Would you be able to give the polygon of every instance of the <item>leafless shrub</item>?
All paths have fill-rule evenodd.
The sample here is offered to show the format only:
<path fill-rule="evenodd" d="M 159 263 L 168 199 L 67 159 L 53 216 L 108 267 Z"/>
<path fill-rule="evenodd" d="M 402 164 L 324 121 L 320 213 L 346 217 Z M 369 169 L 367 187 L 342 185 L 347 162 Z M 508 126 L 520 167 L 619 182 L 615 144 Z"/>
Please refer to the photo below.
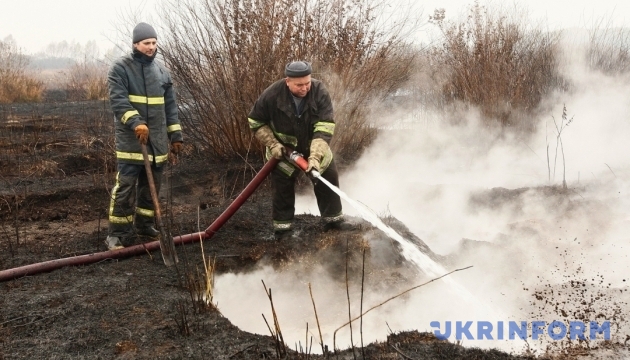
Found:
<path fill-rule="evenodd" d="M 386 49 L 382 49 L 380 54 L 368 57 L 359 67 L 355 67 L 350 64 L 327 75 L 325 79 L 329 86 L 332 98 L 335 105 L 336 129 L 332 144 L 337 153 L 351 158 L 360 154 L 361 150 L 370 145 L 376 135 L 377 130 L 375 121 L 369 117 L 374 104 L 382 103 L 387 96 L 396 92 L 408 79 L 413 70 L 415 50 L 392 46 Z"/>
<path fill-rule="evenodd" d="M 630 31 L 626 28 L 614 28 L 602 18 L 589 31 L 589 40 L 586 53 L 588 66 L 592 69 L 598 70 L 610 75 L 616 75 L 628 72 L 630 69 Z"/>
<path fill-rule="evenodd" d="M 436 10 L 430 21 L 437 25 L 443 36 L 443 42 L 433 49 L 432 56 L 437 66 L 445 71 L 438 74 L 442 94 L 446 101 L 453 103 L 459 102 L 479 108 L 487 125 L 497 124 L 503 127 L 516 127 L 520 129 L 533 129 L 534 125 L 532 116 L 519 116 L 519 114 L 531 114 L 537 107 L 543 98 L 554 86 L 558 77 L 557 72 L 556 46 L 558 42 L 558 36 L 528 26 L 523 18 L 510 18 L 503 14 L 490 12 L 476 1 L 470 8 L 468 17 L 462 22 L 451 22 L 446 20 L 444 10 Z"/>
<path fill-rule="evenodd" d="M 227 159 L 235 154 L 245 155 L 250 148 L 251 135 L 246 118 L 257 97 L 268 85 L 282 77 L 284 65 L 291 60 L 301 59 L 313 62 L 314 72 L 313 77 L 321 79 L 328 85 L 336 108 L 337 138 L 333 146 L 343 155 L 351 155 L 370 143 L 376 133 L 367 120 L 366 104 L 379 99 L 397 88 L 409 75 L 412 52 L 406 51 L 398 31 L 384 32 L 378 30 L 375 16 L 378 6 L 364 1 L 337 1 L 327 0 L 318 2 L 270 0 L 224 0 L 184 1 L 165 0 L 163 17 L 166 29 L 162 42 L 162 53 L 177 82 L 183 111 L 182 121 L 190 137 L 213 156 Z"/>
<path fill-rule="evenodd" d="M 29 62 L 28 58 L 18 49 L 14 41 L 10 38 L 0 41 L 0 103 L 27 102 L 40 101 L 43 90 L 43 83 L 27 73 L 26 68 Z"/>
<path fill-rule="evenodd" d="M 74 64 L 68 71 L 67 82 L 65 85 L 68 96 L 68 100 L 72 101 L 89 100 L 104 100 L 108 99 L 107 68 L 105 64 L 95 61 L 91 61 L 85 59 Z"/>

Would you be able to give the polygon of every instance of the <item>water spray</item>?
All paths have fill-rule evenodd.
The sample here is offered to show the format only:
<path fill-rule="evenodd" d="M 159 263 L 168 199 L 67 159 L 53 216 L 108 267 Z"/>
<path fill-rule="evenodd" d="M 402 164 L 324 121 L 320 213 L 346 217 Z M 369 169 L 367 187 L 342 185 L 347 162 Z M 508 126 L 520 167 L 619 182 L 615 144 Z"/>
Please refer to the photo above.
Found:
<path fill-rule="evenodd" d="M 363 204 L 351 198 L 345 193 L 325 179 L 317 170 L 312 169 L 309 175 L 325 184 L 358 211 L 361 217 L 382 231 L 391 238 L 400 244 L 402 251 L 402 255 L 428 276 L 435 277 L 439 277 L 449 273 L 446 269 L 419 250 L 419 248 L 403 237 L 390 227 L 385 224 L 373 211 Z M 301 153 L 293 150 L 288 157 L 288 160 L 299 168 L 306 172 L 308 168 L 308 163 Z M 447 276 L 444 280 L 464 299 L 470 299 L 472 296 L 466 289 Z"/>
<path fill-rule="evenodd" d="M 489 307 L 488 304 L 481 302 L 471 293 L 452 278 L 444 275 L 449 273 L 445 268 L 433 260 L 425 254 L 416 246 L 393 229 L 385 224 L 372 210 L 365 205 L 355 200 L 350 197 L 336 186 L 327 181 L 317 170 L 312 169 L 309 175 L 325 184 L 358 211 L 361 217 L 382 231 L 401 246 L 403 256 L 420 270 L 430 277 L 437 278 L 443 277 L 443 279 L 457 295 L 463 300 L 471 304 L 482 307 L 486 314 L 490 314 L 496 318 L 502 318 L 499 313 L 501 311 Z M 308 168 L 308 161 L 298 152 L 292 151 L 287 157 L 290 162 L 305 172 Z"/>

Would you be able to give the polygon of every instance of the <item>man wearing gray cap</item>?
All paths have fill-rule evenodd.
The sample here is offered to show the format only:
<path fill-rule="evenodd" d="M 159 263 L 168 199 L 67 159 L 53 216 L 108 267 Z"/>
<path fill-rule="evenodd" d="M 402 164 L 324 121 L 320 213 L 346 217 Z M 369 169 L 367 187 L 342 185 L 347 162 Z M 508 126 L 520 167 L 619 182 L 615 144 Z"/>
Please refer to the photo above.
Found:
<path fill-rule="evenodd" d="M 329 144 L 334 133 L 333 107 L 329 93 L 321 81 L 311 78 L 312 67 L 310 63 L 302 61 L 293 61 L 285 67 L 285 78 L 275 82 L 262 93 L 254 105 L 248 117 L 249 125 L 255 136 L 266 148 L 267 159 L 274 157 L 281 160 L 272 173 L 273 208 L 272 212 L 274 233 L 276 239 L 290 238 L 293 234 L 293 221 L 295 209 L 295 180 L 300 171 L 294 165 L 285 159 L 287 145 L 308 158 L 308 172 L 316 169 L 327 181 L 339 187 L 338 174 Z M 355 226 L 344 221 L 340 197 L 322 182 L 314 182 L 314 192 L 325 229 L 352 230 Z"/>
<path fill-rule="evenodd" d="M 117 168 L 116 182 L 112 191 L 109 209 L 109 232 L 105 242 L 109 250 L 122 248 L 129 239 L 136 234 L 156 238 L 160 233 L 154 226 L 155 211 L 150 192 L 142 154 L 141 144 L 146 145 L 151 163 L 154 183 L 159 193 L 162 170 L 168 159 L 169 151 L 176 155 L 181 149 L 183 141 L 176 102 L 171 76 L 164 66 L 155 60 L 157 52 L 157 33 L 151 25 L 141 22 L 133 30 L 132 42 L 133 52 L 115 61 L 108 72 L 108 82 L 111 107 L 114 113 Z"/>

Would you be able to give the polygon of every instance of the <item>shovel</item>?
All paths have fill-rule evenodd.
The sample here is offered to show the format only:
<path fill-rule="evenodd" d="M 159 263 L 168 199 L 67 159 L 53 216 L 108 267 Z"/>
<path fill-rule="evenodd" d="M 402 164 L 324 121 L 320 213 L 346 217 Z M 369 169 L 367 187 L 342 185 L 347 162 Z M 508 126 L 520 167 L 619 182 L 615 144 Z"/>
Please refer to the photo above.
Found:
<path fill-rule="evenodd" d="M 163 223 L 157 193 L 153 177 L 146 145 L 141 143 L 142 152 L 151 195 L 155 210 L 155 216 L 158 229 L 160 233 L 159 242 L 162 256 L 165 266 L 171 266 L 179 261 L 178 259 L 174 244 L 173 239 L 169 234 L 167 234 Z"/>

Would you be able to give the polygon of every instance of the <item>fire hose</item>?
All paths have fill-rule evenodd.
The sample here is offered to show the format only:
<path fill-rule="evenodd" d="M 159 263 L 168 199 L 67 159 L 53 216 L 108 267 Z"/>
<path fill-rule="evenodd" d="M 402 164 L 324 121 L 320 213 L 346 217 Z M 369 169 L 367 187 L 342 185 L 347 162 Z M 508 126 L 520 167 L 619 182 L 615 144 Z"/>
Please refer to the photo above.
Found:
<path fill-rule="evenodd" d="M 68 266 L 85 265 L 94 263 L 109 259 L 125 258 L 139 255 L 160 249 L 160 241 L 154 241 L 120 249 L 65 258 L 56 259 L 0 271 L 0 282 L 6 281 L 29 275 L 33 275 L 54 270 Z M 271 158 L 261 169 L 235 199 L 219 216 L 208 228 L 200 232 L 173 237 L 173 243 L 177 245 L 190 243 L 211 238 L 231 217 L 251 195 L 275 167 L 280 160 Z M 308 166 L 307 161 L 297 152 L 290 150 L 291 152 L 287 158 L 294 164 L 305 171 Z M 313 169 L 310 174 L 314 177 L 318 177 L 321 175 Z"/>
<path fill-rule="evenodd" d="M 160 241 L 153 241 L 120 249 L 65 258 L 56 259 L 0 271 L 0 282 L 14 279 L 25 276 L 47 272 L 64 267 L 90 264 L 109 259 L 127 258 L 160 249 Z M 177 245 L 190 243 L 207 239 L 213 236 L 229 219 L 251 195 L 274 168 L 279 161 L 272 157 L 261 169 L 237 197 L 219 216 L 206 230 L 200 232 L 173 237 L 173 242 Z"/>

